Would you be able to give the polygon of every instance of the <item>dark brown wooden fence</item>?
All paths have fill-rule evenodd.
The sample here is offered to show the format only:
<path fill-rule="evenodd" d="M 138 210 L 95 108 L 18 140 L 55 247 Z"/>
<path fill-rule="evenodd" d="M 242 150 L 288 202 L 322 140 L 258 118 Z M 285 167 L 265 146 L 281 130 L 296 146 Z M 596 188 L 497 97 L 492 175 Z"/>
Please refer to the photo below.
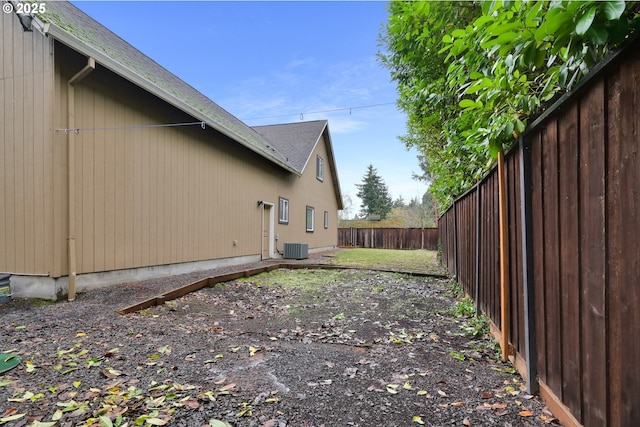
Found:
<path fill-rule="evenodd" d="M 509 321 L 510 327 L 509 339 L 516 351 L 515 363 L 534 392 L 537 388 L 563 422 L 570 425 L 628 427 L 640 425 L 640 237 L 640 43 L 637 39 L 582 81 L 577 89 L 560 100 L 533 123 L 506 157 L 505 170 L 507 184 Z M 500 281 L 497 172 L 495 168 L 473 189 L 461 197 L 440 217 L 439 226 L 443 262 L 495 325 L 500 325 Z"/>
<path fill-rule="evenodd" d="M 418 249 L 437 250 L 438 240 L 438 228 L 338 228 L 338 246 L 349 246 L 369 248 L 390 249 Z"/>

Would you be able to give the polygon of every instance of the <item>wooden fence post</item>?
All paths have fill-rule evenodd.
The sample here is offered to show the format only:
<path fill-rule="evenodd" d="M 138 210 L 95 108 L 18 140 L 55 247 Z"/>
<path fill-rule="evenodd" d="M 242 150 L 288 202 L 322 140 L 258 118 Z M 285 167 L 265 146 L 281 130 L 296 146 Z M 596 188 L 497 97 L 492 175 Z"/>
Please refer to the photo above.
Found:
<path fill-rule="evenodd" d="M 532 214 L 531 210 L 532 204 L 532 197 L 531 190 L 532 186 L 531 165 L 531 144 L 521 135 L 519 139 L 520 172 L 521 216 L 521 234 L 524 304 L 525 357 L 526 361 L 526 384 L 528 393 L 533 394 L 538 393 L 537 368 L 535 301 L 535 290 L 533 276 L 533 241 Z"/>
<path fill-rule="evenodd" d="M 500 246 L 500 272 L 501 294 L 501 315 L 502 357 L 503 361 L 508 360 L 509 352 L 509 304 L 507 258 L 508 256 L 507 239 L 508 226 L 507 221 L 506 184 L 505 179 L 504 151 L 500 150 L 498 154 L 498 166 L 497 171 L 498 175 L 499 197 L 499 218 L 500 238 L 499 242 Z"/>
<path fill-rule="evenodd" d="M 477 199 L 476 204 L 476 267 L 475 295 L 476 305 L 476 315 L 479 316 L 481 311 L 480 296 L 480 276 L 482 271 L 481 264 L 481 241 L 482 219 L 482 215 L 481 211 L 482 205 L 481 199 L 482 193 L 481 185 L 482 181 L 477 184 L 476 195 Z"/>

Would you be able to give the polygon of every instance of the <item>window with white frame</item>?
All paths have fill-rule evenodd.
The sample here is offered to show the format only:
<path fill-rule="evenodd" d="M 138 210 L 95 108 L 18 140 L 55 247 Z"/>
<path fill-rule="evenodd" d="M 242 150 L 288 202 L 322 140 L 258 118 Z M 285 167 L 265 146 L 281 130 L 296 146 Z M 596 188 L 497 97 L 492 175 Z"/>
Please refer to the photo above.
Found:
<path fill-rule="evenodd" d="M 281 197 L 279 199 L 279 223 L 282 224 L 288 224 L 289 222 L 289 200 L 285 198 Z"/>
<path fill-rule="evenodd" d="M 306 206 L 306 231 L 309 232 L 313 232 L 314 230 L 314 208 L 310 206 Z"/>
<path fill-rule="evenodd" d="M 329 215 L 328 211 L 324 211 L 324 227 L 326 230 L 329 226 Z"/>
<path fill-rule="evenodd" d="M 324 177 L 324 161 L 322 157 L 318 155 L 317 154 L 316 169 L 317 173 L 316 176 L 318 180 L 323 181 Z"/>

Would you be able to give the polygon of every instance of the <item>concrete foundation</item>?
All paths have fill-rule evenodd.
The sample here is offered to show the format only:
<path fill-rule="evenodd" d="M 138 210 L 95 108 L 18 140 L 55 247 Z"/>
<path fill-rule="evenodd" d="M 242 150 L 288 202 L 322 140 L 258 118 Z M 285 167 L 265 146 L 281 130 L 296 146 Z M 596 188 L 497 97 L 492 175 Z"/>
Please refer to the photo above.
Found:
<path fill-rule="evenodd" d="M 184 274 L 200 271 L 252 263 L 260 261 L 259 255 L 247 256 L 183 263 L 111 271 L 85 274 L 78 274 L 76 284 L 77 292 L 85 292 L 90 290 L 122 283 L 141 281 L 161 277 Z M 38 298 L 50 300 L 62 300 L 68 296 L 68 276 L 57 278 L 40 276 L 18 275 L 12 275 L 10 281 L 11 293 L 13 298 Z"/>

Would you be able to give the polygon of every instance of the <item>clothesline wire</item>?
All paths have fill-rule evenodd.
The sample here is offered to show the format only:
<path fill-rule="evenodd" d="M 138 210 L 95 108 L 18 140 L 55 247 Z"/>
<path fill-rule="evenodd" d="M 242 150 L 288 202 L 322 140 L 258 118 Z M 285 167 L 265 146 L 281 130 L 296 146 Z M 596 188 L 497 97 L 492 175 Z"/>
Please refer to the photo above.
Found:
<path fill-rule="evenodd" d="M 286 114 L 269 116 L 249 118 L 244 121 L 266 119 L 286 117 L 297 116 L 299 115 L 302 121 L 304 119 L 304 115 L 326 113 L 344 111 L 350 111 L 357 109 L 371 108 L 375 107 L 391 105 L 395 105 L 395 102 L 390 102 L 386 103 L 382 103 L 351 107 L 347 107 L 331 109 L 315 111 L 295 113 Z"/>
<path fill-rule="evenodd" d="M 172 123 L 163 124 L 141 125 L 137 125 L 114 127 L 74 128 L 58 128 L 56 131 L 68 133 L 72 132 L 77 134 L 81 131 L 97 131 L 120 130 L 143 129 L 168 127 L 191 126 L 199 125 L 204 129 L 207 124 L 203 121 L 196 122 Z M 395 105 L 394 101 L 387 103 L 383 103 L 341 108 L 295 113 L 269 116 L 247 119 L 244 121 L 275 118 L 288 117 L 299 115 L 301 120 L 304 120 L 304 115 L 336 112 L 343 111 L 350 111 L 357 109 L 371 108 L 391 105 Z"/>
<path fill-rule="evenodd" d="M 170 127 L 189 126 L 200 125 L 203 129 L 206 127 L 206 123 L 202 121 L 197 122 L 173 123 L 163 124 L 141 125 L 124 126 L 118 127 L 84 128 L 59 128 L 55 131 L 61 131 L 66 133 L 73 132 L 77 134 L 81 131 L 95 131 L 118 130 L 141 129 L 153 128 Z"/>

